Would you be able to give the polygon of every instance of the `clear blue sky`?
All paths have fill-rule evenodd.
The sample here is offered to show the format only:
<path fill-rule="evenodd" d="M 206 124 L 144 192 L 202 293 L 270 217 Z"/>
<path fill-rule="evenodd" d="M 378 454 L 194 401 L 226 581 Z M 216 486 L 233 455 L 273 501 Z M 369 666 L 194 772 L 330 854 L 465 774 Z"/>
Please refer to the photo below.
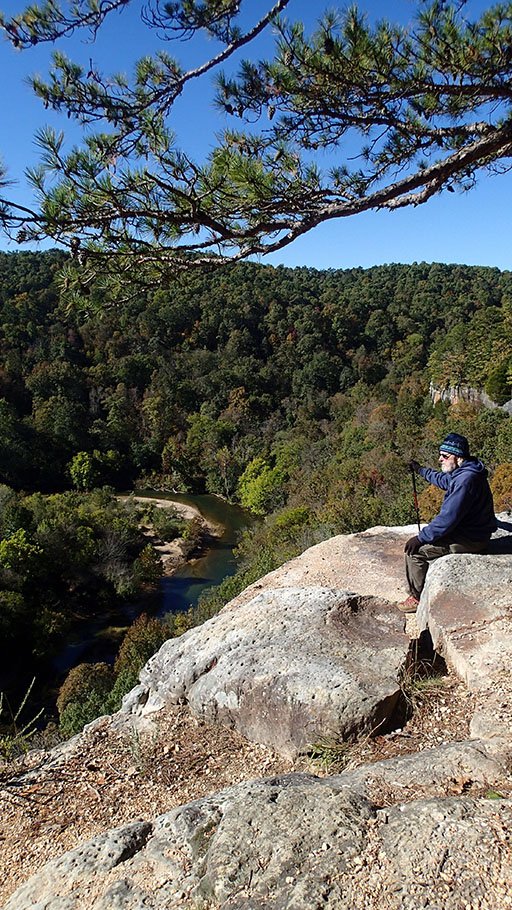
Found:
<path fill-rule="evenodd" d="M 322 225 L 279 253 L 261 260 L 272 264 L 305 265 L 320 268 L 344 268 L 393 262 L 436 261 L 496 266 L 502 269 L 512 269 L 509 232 L 512 208 L 512 173 L 496 177 L 482 177 L 476 189 L 466 194 L 444 194 L 417 208 L 398 211 L 370 213 Z M 17 53 L 4 41 L 0 46 L 0 74 L 3 100 L 0 139 L 0 153 L 11 178 L 19 182 L 9 193 L 24 204 L 30 200 L 23 178 L 24 168 L 38 160 L 33 137 L 36 130 L 47 122 L 73 136 L 74 129 L 68 120 L 44 109 L 24 80 L 32 72 L 46 73 L 51 47 L 43 47 Z M 135 6 L 112 16 L 93 45 L 85 36 L 75 37 L 58 46 L 72 58 L 87 65 L 91 57 L 103 72 L 121 71 L 130 72 L 135 59 L 156 48 L 155 38 L 141 26 Z M 212 109 L 203 82 L 189 88 L 176 110 L 174 127 L 183 145 L 191 152 L 205 152 L 214 143 L 215 133 L 226 125 L 226 118 Z M 359 4 L 372 18 L 383 16 L 407 22 L 414 8 L 413 0 L 360 0 Z M 312 24 L 324 7 L 323 1 L 291 0 L 287 15 L 291 18 L 304 18 Z M 167 44 L 167 52 L 189 56 L 187 64 L 193 63 L 191 43 L 181 42 L 176 50 Z M 13 14 L 22 7 L 18 0 L 0 0 L 3 13 Z M 251 0 L 251 9 L 257 12 L 266 8 L 265 0 Z M 471 7 L 480 9 L 490 4 L 475 0 Z M 2 249 L 18 248 L 0 239 Z M 260 54 L 265 54 L 265 42 L 260 44 Z M 324 6 L 336 7 L 332 0 Z M 203 55 L 209 50 L 203 46 Z"/>

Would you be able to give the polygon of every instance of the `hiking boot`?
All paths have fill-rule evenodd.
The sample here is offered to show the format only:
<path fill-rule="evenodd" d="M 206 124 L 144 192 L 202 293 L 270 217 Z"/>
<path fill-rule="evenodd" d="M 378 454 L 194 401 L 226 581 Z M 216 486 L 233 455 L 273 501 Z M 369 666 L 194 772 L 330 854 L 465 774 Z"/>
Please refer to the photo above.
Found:
<path fill-rule="evenodd" d="M 399 610 L 404 613 L 415 613 L 417 609 L 419 602 L 420 601 L 413 596 L 411 594 L 405 601 L 397 604 Z"/>

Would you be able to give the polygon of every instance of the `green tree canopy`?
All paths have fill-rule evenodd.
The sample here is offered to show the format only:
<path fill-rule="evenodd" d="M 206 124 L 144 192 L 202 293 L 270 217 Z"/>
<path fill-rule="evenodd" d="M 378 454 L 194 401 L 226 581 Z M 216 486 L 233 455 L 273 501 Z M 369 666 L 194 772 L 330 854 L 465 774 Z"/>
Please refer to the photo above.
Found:
<path fill-rule="evenodd" d="M 10 230 L 19 229 L 19 240 L 45 236 L 69 246 L 82 263 L 81 284 L 88 287 L 88 273 L 82 262 L 108 261 L 125 270 L 134 257 L 146 266 L 145 281 L 153 268 L 218 262 L 278 250 L 320 223 L 370 210 L 421 204 L 443 190 L 470 189 L 480 173 L 498 173 L 509 168 L 512 145 L 510 78 L 512 55 L 512 3 L 500 3 L 471 18 L 466 2 L 417 2 L 415 17 L 407 28 L 384 20 L 372 25 L 361 8 L 337 9 L 324 15 L 313 34 L 307 34 L 304 24 L 281 16 L 289 0 L 278 0 L 259 21 L 250 23 L 250 0 L 155 0 L 143 9 L 141 27 L 153 28 L 162 40 L 162 49 L 136 62 L 131 79 L 102 73 L 93 64 L 87 71 L 57 50 L 48 79 L 34 78 L 33 86 L 43 103 L 90 127 L 81 145 L 65 153 L 63 136 L 47 128 L 38 136 L 43 162 L 29 175 L 42 200 L 40 211 L 31 215 L 3 200 L 0 216 Z M 8 38 L 19 49 L 58 39 L 84 28 L 96 33 L 107 16 L 131 0 L 75 0 L 62 4 L 49 0 L 0 22 Z M 195 161 L 182 150 L 173 132 L 173 105 L 193 80 L 206 78 L 215 72 L 217 106 L 232 120 L 206 161 Z M 204 34 L 217 39 L 213 55 L 189 71 L 167 50 L 182 37 L 200 41 Z M 245 59 L 234 69 L 233 54 L 247 47 L 271 23 L 277 36 L 268 60 Z"/>

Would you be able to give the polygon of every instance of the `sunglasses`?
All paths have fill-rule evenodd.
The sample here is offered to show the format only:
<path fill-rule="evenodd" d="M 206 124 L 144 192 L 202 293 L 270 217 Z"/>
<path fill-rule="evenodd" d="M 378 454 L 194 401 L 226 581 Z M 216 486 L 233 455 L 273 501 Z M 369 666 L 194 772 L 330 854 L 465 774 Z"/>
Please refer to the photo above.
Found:
<path fill-rule="evenodd" d="M 451 454 L 440 452 L 439 455 L 440 458 L 444 460 L 448 459 L 451 457 L 453 457 L 452 454 Z"/>

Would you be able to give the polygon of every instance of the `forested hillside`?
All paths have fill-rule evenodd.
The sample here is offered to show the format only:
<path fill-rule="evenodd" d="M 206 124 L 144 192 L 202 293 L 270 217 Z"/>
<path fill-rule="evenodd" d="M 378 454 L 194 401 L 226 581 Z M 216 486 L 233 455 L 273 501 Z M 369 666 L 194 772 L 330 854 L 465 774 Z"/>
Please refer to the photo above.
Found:
<path fill-rule="evenodd" d="M 120 302 L 91 287 L 86 308 L 69 308 L 59 292 L 58 276 L 63 253 L 0 255 L 1 347 L 0 376 L 0 621 L 4 667 L 17 666 L 21 656 L 41 667 L 73 617 L 86 616 L 132 593 L 159 573 L 137 528 L 137 516 L 127 514 L 104 487 L 120 490 L 151 483 L 155 488 L 214 492 L 266 518 L 244 534 L 240 544 L 240 573 L 227 581 L 192 615 L 181 618 L 177 632 L 202 619 L 249 583 L 313 543 L 337 533 L 353 532 L 378 524 L 400 524 L 415 520 L 408 459 L 431 462 L 447 429 L 463 432 L 491 470 L 497 509 L 512 506 L 512 420 L 503 410 L 466 405 L 431 404 L 428 385 L 466 382 L 485 389 L 499 404 L 512 396 L 512 274 L 485 268 L 423 264 L 325 272 L 248 264 L 227 267 L 210 274 L 185 276 L 147 296 L 126 284 Z M 436 508 L 436 494 L 424 487 L 419 496 L 423 519 Z M 163 632 L 142 628 L 142 658 Z M 104 694 L 93 691 L 89 717 L 105 709 Z M 109 667 L 100 681 L 108 691 L 112 684 Z"/>
<path fill-rule="evenodd" d="M 68 311 L 60 299 L 55 279 L 63 259 L 61 253 L 0 255 L 1 347 L 0 397 L 1 407 L 0 479 L 14 488 L 56 490 L 73 484 L 83 489 L 102 483 L 125 487 L 144 474 L 162 474 L 167 485 L 216 492 L 266 513 L 290 498 L 321 510 L 339 499 L 341 479 L 368 486 L 360 471 L 372 473 L 370 496 L 409 452 L 426 457 L 444 426 L 445 410 L 432 410 L 426 391 L 430 378 L 439 383 L 463 381 L 483 387 L 501 403 L 512 396 L 512 275 L 494 269 L 422 264 L 324 272 L 247 264 L 182 279 L 147 296 L 125 290 L 123 304 L 102 297 L 100 290 L 91 289 L 89 310 Z M 502 413 L 458 414 L 458 427 L 466 428 L 475 446 L 493 463 L 508 459 L 508 420 Z M 325 488 L 312 496 L 312 468 Z M 335 490 L 327 477 L 336 474 Z"/>

